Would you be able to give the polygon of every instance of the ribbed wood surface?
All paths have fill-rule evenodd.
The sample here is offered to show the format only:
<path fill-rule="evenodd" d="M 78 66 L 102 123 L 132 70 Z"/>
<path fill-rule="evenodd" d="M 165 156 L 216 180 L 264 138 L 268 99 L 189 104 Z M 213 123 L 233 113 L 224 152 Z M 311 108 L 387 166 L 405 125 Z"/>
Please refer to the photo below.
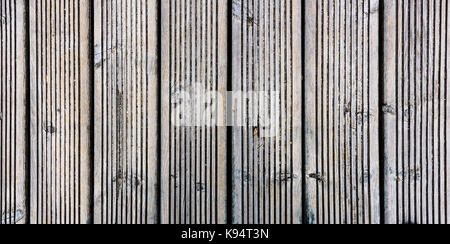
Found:
<path fill-rule="evenodd" d="M 170 0 L 162 2 L 162 27 L 161 31 L 162 45 L 162 122 L 161 199 L 162 223 L 200 224 L 225 223 L 226 219 L 226 137 L 225 128 L 216 126 L 213 121 L 217 119 L 210 115 L 199 112 L 203 107 L 217 111 L 219 105 L 213 102 L 213 97 L 205 95 L 209 91 L 216 91 L 225 92 L 227 85 L 227 17 L 228 1 L 222 0 Z M 204 92 L 197 95 L 203 96 L 203 100 L 197 97 L 192 97 L 195 101 L 184 100 L 183 92 Z M 187 123 L 189 115 L 196 124 Z M 195 102 L 198 106 L 192 106 Z"/>
<path fill-rule="evenodd" d="M 388 223 L 393 224 L 450 223 L 450 143 L 450 100 L 449 2 L 445 0 L 171 0 L 0 0 L 0 224 L 30 223 L 185 224 L 212 224 L 216 223 L 255 224 L 301 223 L 312 224 Z"/>
<path fill-rule="evenodd" d="M 306 217 L 309 223 L 331 224 L 338 223 L 355 223 L 364 224 L 380 222 L 379 192 L 379 114 L 378 67 L 379 21 L 378 16 L 379 0 L 335 0 L 307 1 L 306 16 L 307 20 L 306 31 L 306 143 L 307 147 L 306 154 Z"/>
<path fill-rule="evenodd" d="M 95 223 L 112 224 L 147 224 L 157 223 L 157 145 L 158 141 L 157 124 L 158 112 L 157 51 L 157 1 L 140 0 L 116 1 L 95 0 L 94 10 L 97 14 L 95 18 L 95 91 L 95 127 L 97 132 L 95 136 L 95 197 Z"/>
<path fill-rule="evenodd" d="M 157 212 L 156 206 L 157 200 L 156 183 L 157 177 L 157 127 L 158 110 L 157 106 L 158 92 L 157 74 L 156 25 L 156 1 L 142 1 L 138 0 L 122 1 L 103 1 L 95 1 L 94 11 L 98 13 L 95 17 L 95 95 L 97 99 L 95 105 L 95 126 L 97 133 L 95 137 L 95 223 L 114 224 L 126 224 L 157 223 Z"/>
<path fill-rule="evenodd" d="M 26 62 L 24 54 L 25 52 L 25 8 L 24 1 L 1 0 L 0 5 L 1 28 L 0 37 L 1 42 L 0 51 L 0 66 L 1 70 L 0 81 L 0 224 L 16 224 L 25 223 L 27 214 L 25 181 L 26 173 L 25 151 L 26 147 L 25 135 L 26 119 L 26 106 L 25 102 L 26 96 L 25 90 L 26 84 Z"/>
<path fill-rule="evenodd" d="M 90 135 L 92 127 L 90 119 L 91 113 L 91 89 L 89 45 L 90 15 L 90 4 L 88 0 L 69 0 L 63 1 L 41 0 L 31 0 L 30 5 L 30 48 L 31 68 L 30 72 L 31 126 L 31 223 L 88 223 L 90 214 L 90 184 L 91 144 Z"/>
<path fill-rule="evenodd" d="M 232 170 L 233 198 L 233 223 L 240 224 L 301 223 L 301 181 L 302 177 L 301 142 L 301 89 L 302 85 L 301 66 L 301 29 L 293 27 L 301 25 L 301 1 L 283 1 L 233 0 L 233 31 L 232 35 L 233 45 L 233 70 L 232 79 L 234 92 L 241 91 L 249 96 L 244 96 L 239 100 L 233 100 L 233 121 L 239 121 L 243 123 L 233 128 L 233 166 Z M 249 93 L 262 91 L 269 97 L 261 99 L 261 95 Z"/>
<path fill-rule="evenodd" d="M 450 219 L 449 209 L 450 205 L 450 159 L 448 155 L 450 151 L 450 147 L 447 141 L 450 135 L 450 106 L 448 95 L 450 91 L 449 76 L 450 63 L 449 42 L 450 25 L 448 20 L 450 16 L 448 1 L 444 0 L 422 1 L 386 1 L 385 52 L 386 58 L 385 82 L 385 107 L 384 105 L 386 134 L 385 148 L 386 152 L 386 213 L 386 222 L 394 224 L 442 224 L 449 223 Z"/>

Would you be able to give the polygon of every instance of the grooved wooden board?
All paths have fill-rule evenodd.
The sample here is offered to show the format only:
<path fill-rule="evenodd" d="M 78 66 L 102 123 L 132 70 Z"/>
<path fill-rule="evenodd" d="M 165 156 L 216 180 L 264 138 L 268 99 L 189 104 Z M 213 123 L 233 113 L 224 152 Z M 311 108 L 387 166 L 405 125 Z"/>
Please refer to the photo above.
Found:
<path fill-rule="evenodd" d="M 211 114 L 207 114 L 196 111 L 205 108 L 211 110 L 218 111 L 222 105 L 215 103 L 213 95 L 208 95 L 210 91 L 218 91 L 225 95 L 227 87 L 227 22 L 228 0 L 169 0 L 161 2 L 162 24 L 161 34 L 162 46 L 161 58 L 162 62 L 161 72 L 162 80 L 161 100 L 162 124 L 161 144 L 162 148 L 161 163 L 161 213 L 162 223 L 178 223 L 201 224 L 226 223 L 226 128 L 207 123 L 218 119 Z M 188 115 L 198 123 L 183 123 L 189 120 Z M 182 95 L 187 93 L 192 94 L 191 99 Z"/>
<path fill-rule="evenodd" d="M 156 0 L 129 0 L 125 1 L 115 0 L 95 0 L 94 4 L 95 18 L 95 95 L 96 99 L 95 106 L 95 162 L 94 207 L 95 223 L 116 224 L 150 224 L 157 223 L 157 177 L 158 173 L 157 158 L 158 129 L 157 124 L 158 113 L 157 46 L 157 9 L 158 5 Z"/>
<path fill-rule="evenodd" d="M 301 223 L 314 224 L 387 223 L 391 224 L 450 223 L 450 143 L 450 100 L 449 2 L 445 0 L 181 0 L 0 0 L 0 224 L 30 223 L 181 224 L 212 224 L 216 223 L 255 224 Z"/>
<path fill-rule="evenodd" d="M 270 1 L 256 0 L 234 0 L 232 13 L 233 67 L 232 80 L 234 92 L 242 91 L 245 95 L 238 99 L 233 99 L 233 121 L 243 122 L 233 128 L 232 194 L 233 223 L 238 224 L 302 223 L 302 172 L 301 137 L 302 115 L 301 98 L 302 90 L 301 28 L 302 18 L 301 1 L 274 0 Z M 264 91 L 263 95 L 247 93 Z"/>
<path fill-rule="evenodd" d="M 448 95 L 450 91 L 449 76 L 450 63 L 449 40 L 450 25 L 448 20 L 450 16 L 448 1 L 437 0 L 425 1 L 409 1 L 399 2 L 390 0 L 385 2 L 385 68 L 384 72 L 385 88 L 384 106 L 386 139 L 384 143 L 386 159 L 385 176 L 385 213 L 386 222 L 392 224 L 444 224 L 450 222 L 449 208 L 450 204 L 450 159 L 448 155 L 450 151 L 450 147 L 447 141 L 450 135 L 450 106 Z"/>
<path fill-rule="evenodd" d="M 25 52 L 25 3 L 21 0 L 17 1 L 3 0 L 0 3 L 0 22 L 1 26 L 0 37 L 1 42 L 0 51 L 0 66 L 1 70 L 0 81 L 0 224 L 18 224 L 25 223 L 28 211 L 26 201 L 26 191 L 25 187 L 26 179 L 26 143 L 25 138 L 26 130 L 26 95 L 25 91 L 26 85 L 26 62 L 24 54 Z"/>
<path fill-rule="evenodd" d="M 30 170 L 31 178 L 31 223 L 88 223 L 90 215 L 90 190 L 91 141 L 92 126 L 91 115 L 91 61 L 89 40 L 90 22 L 90 2 L 86 0 L 43 1 L 31 0 L 29 4 L 30 10 L 30 66 L 31 128 L 31 166 Z"/>
<path fill-rule="evenodd" d="M 357 223 L 361 224 L 380 223 L 379 168 L 379 84 L 379 0 L 321 0 L 319 1 L 307 1 L 306 8 L 306 130 L 306 214 L 306 218 L 309 223 L 330 224 L 339 223 Z"/>

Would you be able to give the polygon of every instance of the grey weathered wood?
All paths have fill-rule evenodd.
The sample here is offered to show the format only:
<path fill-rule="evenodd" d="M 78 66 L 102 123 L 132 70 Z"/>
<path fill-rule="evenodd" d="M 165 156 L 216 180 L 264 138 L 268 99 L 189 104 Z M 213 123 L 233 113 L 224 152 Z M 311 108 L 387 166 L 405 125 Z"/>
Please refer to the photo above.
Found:
<path fill-rule="evenodd" d="M 202 123 L 198 124 L 183 124 L 187 116 L 191 116 L 199 121 L 202 115 L 199 110 L 209 104 L 210 97 L 193 96 L 191 101 L 180 97 L 183 91 L 195 92 L 201 89 L 205 91 L 218 91 L 225 95 L 227 84 L 227 17 L 228 1 L 223 0 L 204 0 L 200 1 L 186 0 L 170 0 L 161 2 L 162 6 L 162 37 L 162 91 L 162 131 L 161 138 L 162 142 L 161 179 L 161 211 L 162 223 L 190 223 L 195 224 L 226 223 L 226 129 L 222 126 L 208 126 Z M 208 117 L 204 121 L 213 121 L 218 118 Z M 221 104 L 217 104 L 213 109 L 218 109 Z M 197 101 L 200 106 L 193 106 Z"/>
<path fill-rule="evenodd" d="M 89 50 L 90 30 L 90 4 L 88 0 L 44 1 L 34 1 L 29 1 L 30 13 L 30 62 L 31 132 L 31 190 L 31 223 L 88 223 L 90 215 L 90 186 L 91 144 L 90 136 L 92 132 L 91 109 L 91 79 L 90 75 L 91 59 Z"/>
<path fill-rule="evenodd" d="M 157 10 L 159 6 L 155 0 L 149 1 L 138 0 L 124 1 L 115 1 L 95 0 L 94 5 L 95 79 L 95 147 L 94 222 L 98 224 L 153 224 L 158 222 L 157 195 L 157 183 L 158 167 L 157 163 L 158 123 L 158 94 L 157 65 L 158 58 L 157 47 Z"/>
<path fill-rule="evenodd" d="M 302 97 L 302 64 L 301 57 L 302 37 L 301 28 L 295 28 L 301 26 L 302 16 L 301 1 L 266 1 L 234 0 L 232 22 L 233 70 L 232 79 L 234 92 L 278 91 L 279 102 L 273 99 L 260 99 L 248 92 L 249 96 L 233 101 L 233 122 L 242 122 L 233 128 L 233 148 L 232 175 L 233 195 L 232 199 L 233 223 L 252 224 L 285 223 L 302 223 L 302 217 L 302 171 L 302 143 L 301 139 L 302 113 L 301 101 Z M 277 132 L 274 136 L 263 133 L 271 127 Z M 263 123 L 264 119 L 268 119 L 273 116 L 270 125 Z"/>
<path fill-rule="evenodd" d="M 306 216 L 308 223 L 338 224 L 343 223 L 380 223 L 379 168 L 379 127 L 378 78 L 379 0 L 370 0 L 353 1 L 347 0 L 322 0 L 320 1 L 307 1 L 306 6 L 306 119 L 306 190 Z"/>
<path fill-rule="evenodd" d="M 26 123 L 26 62 L 24 54 L 26 50 L 25 43 L 26 38 L 25 25 L 25 1 L 16 1 L 2 0 L 0 3 L 1 30 L 0 37 L 1 41 L 0 54 L 0 138 L 0 224 L 22 224 L 26 222 L 28 211 L 26 191 Z"/>
<path fill-rule="evenodd" d="M 385 1 L 385 34 L 384 44 L 385 48 L 384 85 L 385 143 L 386 160 L 385 165 L 385 219 L 388 224 L 404 224 L 408 223 L 427 224 L 449 223 L 449 218 L 449 159 L 447 155 L 450 151 L 447 143 L 449 123 L 449 107 L 448 94 L 450 87 L 448 80 L 449 76 L 449 25 L 448 20 L 450 16 L 448 1 L 433 0 L 409 2 Z"/>
<path fill-rule="evenodd" d="M 316 1 L 286 0 L 93 0 L 0 0 L 0 224 L 30 223 L 245 223 L 324 223 L 380 223 L 382 213 L 386 223 L 449 223 L 450 182 L 449 105 L 449 2 L 444 0 L 383 1 L 384 12 L 382 23 L 379 18 L 380 0 L 320 0 Z M 254 92 L 225 104 L 227 86 L 231 81 L 234 92 L 278 91 L 278 99 L 257 99 Z M 232 122 L 244 122 L 229 128 L 233 139 L 228 142 L 224 111 L 232 111 Z M 278 122 L 277 136 L 264 134 L 270 129 L 260 121 L 272 115 L 271 126 Z M 380 165 L 384 163 L 384 192 L 380 192 Z M 187 100 L 181 93 L 200 91 L 204 93 Z M 217 110 L 217 114 L 205 116 L 201 111 L 203 107 Z M 26 50 L 26 24 L 29 24 L 30 50 Z M 231 199 L 231 219 L 227 219 L 227 197 Z M 215 104 L 209 90 L 221 92 Z M 379 52 L 383 53 L 383 67 L 379 67 Z M 232 155 L 227 159 L 227 147 L 231 148 Z M 28 6 L 29 23 L 24 23 Z M 219 125 L 205 125 L 219 119 Z M 196 120 L 183 124 L 189 116 Z M 302 33 L 302 24 L 306 24 L 306 33 Z M 29 67 L 30 84 L 26 84 Z M 233 188 L 227 196 L 227 185 Z M 162 20 L 157 20 L 160 7 Z M 158 58 L 163 64 L 158 71 Z M 232 180 L 227 183 L 227 170 Z M 380 204 L 381 193 L 386 201 Z M 227 32 L 231 21 L 232 33 Z M 93 30 L 90 19 L 93 12 Z M 302 53 L 304 40 L 306 53 Z"/>

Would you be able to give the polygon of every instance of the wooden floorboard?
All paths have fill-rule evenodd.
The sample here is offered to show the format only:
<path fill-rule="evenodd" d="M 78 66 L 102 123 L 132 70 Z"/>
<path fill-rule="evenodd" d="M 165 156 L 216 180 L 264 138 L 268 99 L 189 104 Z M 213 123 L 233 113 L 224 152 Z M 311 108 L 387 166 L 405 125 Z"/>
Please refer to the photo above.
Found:
<path fill-rule="evenodd" d="M 138 0 L 120 1 L 112 1 L 96 0 L 94 5 L 95 19 L 95 64 L 95 104 L 95 143 L 95 153 L 94 168 L 95 172 L 94 197 L 94 207 L 95 223 L 118 224 L 150 224 L 158 222 L 157 205 L 157 178 L 158 166 L 157 162 L 158 124 L 158 57 L 157 46 L 158 42 L 157 29 L 157 1 Z"/>
<path fill-rule="evenodd" d="M 379 76 L 379 2 L 366 0 L 356 1 L 342 1 L 322 0 L 320 1 L 307 1 L 306 14 L 307 23 L 306 28 L 306 144 L 306 218 L 308 223 L 329 224 L 361 224 L 380 223 L 379 158 Z"/>
<path fill-rule="evenodd" d="M 302 88 L 301 29 L 294 26 L 301 26 L 302 16 L 301 1 L 268 1 L 234 0 L 232 16 L 232 65 L 233 69 L 232 76 L 233 91 L 236 96 L 232 104 L 233 122 L 238 123 L 232 128 L 233 134 L 232 143 L 233 147 L 232 176 L 233 195 L 232 199 L 233 223 L 238 224 L 302 223 L 302 198 L 302 144 L 301 140 L 302 112 L 301 102 L 302 96 Z"/>
<path fill-rule="evenodd" d="M 26 60 L 24 54 L 26 50 L 25 15 L 25 1 L 1 1 L 0 5 L 1 27 L 0 68 L 1 66 L 0 85 L 0 173 L 0 224 L 21 224 L 26 222 L 28 211 L 25 186 L 26 176 L 26 110 Z"/>
<path fill-rule="evenodd" d="M 448 20 L 450 16 L 448 1 L 436 1 L 421 1 L 407 2 L 385 1 L 385 37 L 384 41 L 385 63 L 384 78 L 385 82 L 384 97 L 385 156 L 386 160 L 385 169 L 385 218 L 387 223 L 394 224 L 442 224 L 449 223 L 449 172 L 450 160 L 447 154 L 450 152 L 447 140 L 448 136 L 450 104 L 447 97 L 450 88 L 449 79 L 449 24 Z"/>
<path fill-rule="evenodd" d="M 161 38 L 162 42 L 161 92 L 162 98 L 162 125 L 161 194 L 161 215 L 162 223 L 201 224 L 226 223 L 226 172 L 227 166 L 226 159 L 226 127 L 216 125 L 217 117 L 210 111 L 218 111 L 220 104 L 216 102 L 211 91 L 217 91 L 224 95 L 227 88 L 227 18 L 228 1 L 222 0 L 171 0 L 162 2 L 161 10 L 162 20 Z"/>
<path fill-rule="evenodd" d="M 30 68 L 31 144 L 30 181 L 31 223 L 53 224 L 72 223 L 90 223 L 91 181 L 91 135 L 92 131 L 91 110 L 91 95 L 92 89 L 91 77 L 90 34 L 90 3 L 86 0 L 44 1 L 31 0 L 29 8 L 35 11 L 30 11 Z"/>

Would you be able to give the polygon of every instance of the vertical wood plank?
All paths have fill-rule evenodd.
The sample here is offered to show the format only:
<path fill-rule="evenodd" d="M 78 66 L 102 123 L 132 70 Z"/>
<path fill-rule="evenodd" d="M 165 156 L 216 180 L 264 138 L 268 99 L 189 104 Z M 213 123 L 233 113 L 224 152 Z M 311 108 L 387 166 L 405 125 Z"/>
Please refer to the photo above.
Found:
<path fill-rule="evenodd" d="M 0 138 L 0 224 L 23 224 L 27 222 L 28 211 L 26 191 L 26 134 L 26 84 L 27 72 L 25 54 L 26 50 L 25 43 L 26 38 L 25 25 L 25 1 L 18 1 L 2 0 L 0 3 L 0 19 L 1 30 L 0 37 L 1 41 L 0 52 L 0 65 L 1 69 L 0 82 Z"/>
<path fill-rule="evenodd" d="M 384 89 L 385 98 L 383 110 L 385 121 L 385 183 L 385 218 L 387 224 L 444 224 L 449 222 L 448 213 L 449 203 L 448 199 L 449 149 L 447 142 L 449 119 L 448 115 L 449 107 L 447 96 L 449 89 L 448 57 L 449 7 L 447 1 L 433 0 L 435 1 L 386 1 L 385 5 L 384 48 L 385 55 L 384 66 Z"/>
<path fill-rule="evenodd" d="M 227 17 L 228 1 L 208 0 L 196 1 L 192 0 L 170 1 L 161 2 L 162 16 L 162 86 L 162 124 L 161 207 L 161 216 L 163 224 L 203 224 L 226 223 L 226 128 L 221 124 L 217 124 L 220 118 L 215 111 L 223 111 L 225 103 L 212 94 L 217 91 L 219 96 L 226 96 L 227 74 Z"/>
<path fill-rule="evenodd" d="M 85 0 L 68 0 L 60 2 L 44 1 L 30 1 L 30 33 L 31 91 L 31 174 L 31 223 L 73 223 L 77 224 L 90 222 L 90 193 L 91 187 L 90 183 L 91 151 L 91 100 L 92 84 L 90 72 L 91 62 L 90 51 L 90 2 Z"/>
<path fill-rule="evenodd" d="M 365 182 L 366 192 L 366 207 L 370 222 L 377 224 L 381 223 L 382 208 L 381 199 L 381 194 L 384 194 L 380 190 L 381 179 L 380 172 L 381 165 L 384 160 L 380 154 L 381 143 L 380 140 L 380 125 L 382 122 L 380 118 L 381 111 L 380 104 L 380 76 L 382 67 L 380 67 L 380 57 L 379 55 L 381 46 L 380 33 L 380 8 L 381 4 L 379 0 L 370 0 L 366 6 L 364 13 L 370 16 L 365 19 L 369 27 L 367 29 L 368 47 L 365 49 L 368 55 L 366 65 L 367 69 L 365 74 L 369 81 L 367 85 L 367 95 L 365 104 L 366 108 L 366 112 L 371 118 L 366 126 L 368 131 L 366 135 L 366 149 L 368 152 L 368 157 L 366 162 L 365 175 L 363 176 L 367 181 Z M 366 175 L 366 170 L 369 171 L 369 176 Z"/>
<path fill-rule="evenodd" d="M 306 109 L 305 125 L 310 125 L 310 127 L 305 126 L 305 141 L 306 153 L 305 158 L 306 162 L 315 162 L 306 164 L 305 172 L 318 172 L 317 165 L 318 157 L 317 153 L 318 149 L 317 136 L 316 134 L 317 128 L 311 128 L 312 125 L 316 125 L 318 116 L 317 116 L 316 112 L 318 108 L 316 95 L 318 94 L 318 82 L 317 73 L 315 72 L 318 61 L 318 55 L 305 55 L 305 103 L 311 109 Z M 305 12 L 309 13 L 305 17 L 305 50 L 318 50 L 319 30 L 316 26 L 318 27 L 319 10 L 317 10 L 319 1 L 306 1 Z M 307 184 L 305 190 L 306 200 L 304 208 L 305 207 L 306 216 L 304 217 L 308 223 L 316 223 L 317 203 L 318 184 Z M 306 91 L 311 94 L 310 95 L 306 94 Z"/>
<path fill-rule="evenodd" d="M 232 200 L 233 223 L 239 224 L 302 223 L 302 143 L 301 139 L 302 121 L 302 46 L 302 4 L 301 0 L 287 1 L 268 1 L 234 0 L 232 21 L 233 71 L 233 142 L 232 180 L 233 192 Z"/>
<path fill-rule="evenodd" d="M 121 1 L 94 0 L 95 19 L 94 24 L 94 43 L 95 55 L 94 59 L 95 75 L 95 147 L 94 222 L 98 224 L 153 224 L 158 223 L 158 214 L 157 203 L 158 199 L 157 188 L 158 165 L 157 161 L 158 125 L 158 95 L 157 64 L 158 60 L 157 45 L 157 10 L 159 6 L 157 1 L 130 0 L 125 2 Z"/>
<path fill-rule="evenodd" d="M 449 99 L 450 91 L 450 84 L 449 86 L 450 78 L 450 31 L 448 31 L 450 28 L 450 4 L 447 2 L 445 10 L 446 16 L 445 20 L 446 26 L 447 31 L 445 37 L 445 62 L 444 62 L 447 67 L 445 74 L 446 75 L 444 80 L 446 85 L 445 90 L 445 104 L 446 108 L 444 114 L 446 119 L 445 120 L 446 123 L 445 128 L 445 138 L 450 138 L 450 119 L 447 117 L 450 116 L 450 97 Z M 450 149 L 450 143 L 446 140 L 445 145 L 445 167 L 446 171 L 450 169 L 449 163 L 450 157 L 449 159 Z M 446 186 L 446 190 L 450 189 L 450 174 L 447 173 L 445 178 Z M 447 206 L 446 211 L 446 216 L 447 214 L 446 223 L 450 223 L 450 218 L 449 209 Z M 446 191 L 445 197 L 447 205 L 450 202 L 450 194 Z"/>
<path fill-rule="evenodd" d="M 306 7 L 306 144 L 306 218 L 308 223 L 327 224 L 359 223 L 363 224 L 380 223 L 379 170 L 379 145 L 378 141 L 379 119 L 378 89 L 379 81 L 378 75 L 379 21 L 379 0 L 347 1 L 324 0 L 307 2 Z"/>

